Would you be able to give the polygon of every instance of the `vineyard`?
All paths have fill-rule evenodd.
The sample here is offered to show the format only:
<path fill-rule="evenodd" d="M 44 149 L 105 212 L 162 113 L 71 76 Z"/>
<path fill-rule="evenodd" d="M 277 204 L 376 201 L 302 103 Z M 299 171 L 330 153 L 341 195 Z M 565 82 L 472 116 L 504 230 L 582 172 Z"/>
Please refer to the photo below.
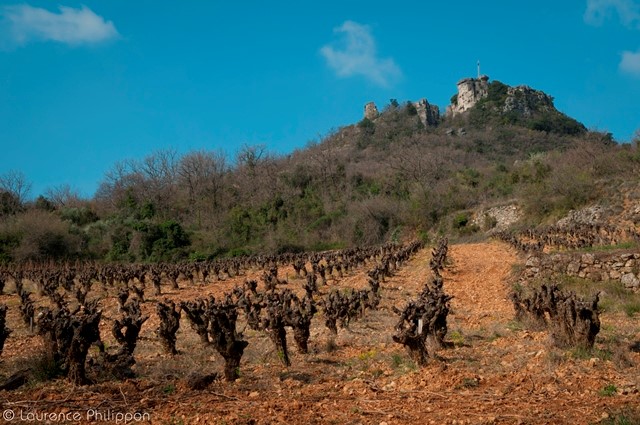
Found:
<path fill-rule="evenodd" d="M 640 333 L 637 314 L 625 314 L 614 307 L 608 289 L 592 287 L 582 295 L 553 282 L 516 288 L 518 268 L 527 252 L 557 245 L 567 249 L 615 243 L 618 238 L 637 238 L 637 234 L 601 227 L 497 235 L 502 241 L 452 245 L 444 238 L 431 247 L 418 242 L 314 253 L 269 255 L 175 264 L 102 265 L 90 263 L 12 265 L 0 270 L 0 408 L 27 413 L 66 413 L 96 409 L 149 415 L 152 423 L 459 423 L 633 423 L 615 421 L 639 419 Z"/>

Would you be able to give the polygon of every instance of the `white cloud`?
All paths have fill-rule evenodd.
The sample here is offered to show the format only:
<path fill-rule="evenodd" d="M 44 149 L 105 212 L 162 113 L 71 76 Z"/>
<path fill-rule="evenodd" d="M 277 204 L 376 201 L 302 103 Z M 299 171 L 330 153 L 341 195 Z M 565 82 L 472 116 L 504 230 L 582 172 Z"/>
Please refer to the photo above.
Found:
<path fill-rule="evenodd" d="M 587 0 L 587 8 L 584 15 L 584 19 L 587 24 L 598 26 L 603 24 L 606 20 L 617 14 L 621 24 L 628 28 L 640 30 L 640 2 L 633 0 Z M 623 51 L 619 67 L 619 71 L 632 75 L 640 77 L 640 49 L 636 52 L 628 51 Z"/>
<path fill-rule="evenodd" d="M 341 77 L 347 77 L 357 75 L 363 76 L 379 86 L 388 86 L 403 73 L 391 58 L 378 58 L 375 41 L 368 26 L 351 21 L 346 21 L 339 27 L 333 31 L 343 35 L 339 48 L 327 44 L 319 50 L 331 68 Z"/>
<path fill-rule="evenodd" d="M 640 77 L 640 50 L 636 52 L 626 51 L 622 52 L 622 58 L 619 66 L 621 71 L 636 76 Z"/>
<path fill-rule="evenodd" d="M 4 19 L 3 28 L 11 40 L 18 45 L 23 45 L 31 41 L 53 41 L 72 45 L 91 44 L 106 41 L 118 37 L 118 33 L 112 21 L 106 21 L 84 5 L 78 9 L 59 5 L 59 14 L 44 9 L 26 5 L 5 6 L 0 11 Z"/>
<path fill-rule="evenodd" d="M 633 0 L 587 0 L 587 8 L 584 15 L 584 19 L 586 23 L 597 26 L 602 25 L 604 21 L 612 17 L 614 11 L 618 16 L 621 23 L 625 26 L 632 28 L 640 29 L 640 3 Z"/>

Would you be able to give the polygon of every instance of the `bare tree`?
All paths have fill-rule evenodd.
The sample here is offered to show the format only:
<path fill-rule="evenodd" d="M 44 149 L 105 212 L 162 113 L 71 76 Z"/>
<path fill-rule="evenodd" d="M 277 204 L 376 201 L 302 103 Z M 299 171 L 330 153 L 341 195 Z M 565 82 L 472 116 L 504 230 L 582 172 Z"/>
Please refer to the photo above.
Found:
<path fill-rule="evenodd" d="M 159 188 L 156 186 L 163 186 L 175 182 L 176 175 L 178 165 L 177 152 L 172 149 L 168 149 L 164 150 L 159 150 L 148 156 L 136 167 L 142 172 L 146 179 L 153 184 L 155 190 Z"/>
<path fill-rule="evenodd" d="M 280 166 L 278 157 L 267 152 L 266 145 L 243 145 L 236 155 L 236 169 L 234 175 L 234 180 L 231 186 L 231 190 L 238 196 L 240 200 L 254 206 L 260 205 L 272 198 L 279 185 L 280 178 L 279 174 Z"/>
<path fill-rule="evenodd" d="M 174 149 L 158 150 L 141 161 L 129 160 L 116 163 L 112 169 L 108 171 L 96 194 L 96 198 L 117 207 L 126 197 L 132 196 L 136 202 L 151 201 L 158 207 L 158 211 L 168 211 L 172 206 L 172 201 L 177 180 L 178 156 Z"/>
<path fill-rule="evenodd" d="M 251 145 L 244 144 L 239 150 L 236 155 L 236 161 L 239 168 L 246 167 L 251 171 L 252 171 L 266 158 L 267 154 L 267 150 L 265 144 Z"/>
<path fill-rule="evenodd" d="M 425 146 L 424 142 L 417 138 L 407 142 L 410 144 L 406 148 L 394 150 L 391 157 L 391 168 L 396 171 L 402 176 L 419 187 L 421 192 L 426 195 L 430 190 L 434 183 L 446 177 L 448 169 L 454 160 L 446 149 L 439 149 L 433 146 Z"/>
<path fill-rule="evenodd" d="M 77 189 L 72 188 L 69 184 L 63 184 L 58 186 L 50 188 L 45 191 L 45 195 L 47 199 L 51 202 L 57 207 L 61 207 L 76 206 L 80 204 L 81 200 L 80 194 Z"/>
<path fill-rule="evenodd" d="M 96 193 L 95 198 L 112 207 L 118 207 L 127 194 L 137 195 L 144 180 L 143 176 L 139 173 L 135 171 L 136 166 L 135 162 L 129 160 L 116 162 L 111 169 L 107 172 Z"/>
<path fill-rule="evenodd" d="M 181 158 L 178 164 L 177 169 L 178 182 L 180 186 L 186 190 L 189 204 L 192 208 L 197 208 L 198 201 L 204 199 L 215 209 L 219 206 L 223 185 L 224 176 L 228 169 L 225 156 L 223 152 L 205 151 L 202 150 L 189 153 Z"/>
<path fill-rule="evenodd" d="M 143 195 L 145 200 L 150 200 L 157 204 L 158 210 L 163 211 L 171 206 L 171 201 L 173 197 L 177 175 L 178 163 L 176 150 L 168 149 L 166 150 L 159 150 L 148 156 L 141 162 L 134 166 L 134 170 L 143 176 Z"/>
<path fill-rule="evenodd" d="M 11 215 L 15 214 L 23 210 L 23 207 L 31 187 L 31 183 L 29 183 L 23 173 L 13 170 L 1 175 L 0 176 L 0 216 Z"/>
<path fill-rule="evenodd" d="M 320 177 L 322 182 L 321 189 L 324 193 L 329 188 L 338 189 L 339 183 L 344 178 L 340 170 L 344 168 L 344 163 L 340 155 L 340 152 L 335 143 L 326 143 L 322 145 L 316 146 L 309 150 L 312 168 Z"/>

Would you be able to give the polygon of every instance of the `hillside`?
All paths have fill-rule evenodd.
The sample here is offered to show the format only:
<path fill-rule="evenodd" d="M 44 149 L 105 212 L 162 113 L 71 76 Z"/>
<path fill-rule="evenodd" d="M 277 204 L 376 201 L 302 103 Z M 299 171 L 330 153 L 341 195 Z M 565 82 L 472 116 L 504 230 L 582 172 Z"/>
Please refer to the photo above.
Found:
<path fill-rule="evenodd" d="M 638 145 L 616 145 L 609 134 L 587 131 L 581 124 L 556 110 L 551 96 L 525 86 L 511 87 L 486 78 L 462 80 L 446 115 L 425 100 L 401 103 L 393 99 L 381 111 L 369 104 L 368 116 L 285 156 L 272 155 L 264 145 L 243 146 L 232 160 L 220 152 L 197 151 L 180 154 L 171 150 L 157 151 L 142 159 L 119 162 L 106 175 L 93 200 L 82 200 L 67 187 L 57 188 L 31 202 L 22 200 L 17 186 L 3 188 L 0 229 L 0 261 L 60 259 L 91 259 L 113 261 L 160 261 L 191 260 L 256 253 L 294 252 L 376 244 L 419 237 L 426 241 L 443 232 L 455 237 L 482 236 L 496 225 L 499 217 L 483 214 L 493 208 L 516 208 L 518 216 L 508 224 L 517 227 L 551 224 L 576 208 L 598 205 L 605 207 L 604 220 L 619 213 L 624 203 L 636 204 L 638 167 L 640 160 Z"/>

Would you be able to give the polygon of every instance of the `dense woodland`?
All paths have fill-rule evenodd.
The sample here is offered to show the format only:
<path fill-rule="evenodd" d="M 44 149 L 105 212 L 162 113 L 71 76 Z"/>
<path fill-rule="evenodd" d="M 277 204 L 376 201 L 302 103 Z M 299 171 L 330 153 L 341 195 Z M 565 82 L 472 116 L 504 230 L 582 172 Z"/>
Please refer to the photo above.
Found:
<path fill-rule="evenodd" d="M 339 129 L 287 155 L 273 155 L 265 145 L 245 145 L 231 156 L 219 151 L 156 151 L 141 159 L 125 160 L 111 166 L 92 199 L 82 199 L 68 186 L 52 188 L 35 198 L 29 198 L 29 179 L 17 170 L 0 175 L 0 262 L 87 259 L 123 262 L 150 262 L 207 259 L 245 254 L 314 251 L 393 242 L 418 237 L 425 241 L 443 233 L 456 237 L 484 231 L 494 225 L 489 220 L 480 226 L 470 224 L 471 215 L 482 208 L 510 203 L 520 205 L 525 213 L 522 226 L 548 224 L 572 210 L 591 203 L 622 205 L 622 194 L 640 173 L 640 151 L 637 143 L 617 144 L 608 133 L 585 130 L 580 123 L 563 116 L 538 116 L 528 119 L 496 116 L 489 107 L 495 98 L 491 96 L 465 116 L 444 120 L 437 126 L 424 128 L 412 103 L 400 104 L 392 99 L 375 121 L 367 120 Z M 501 86 L 493 85 L 493 96 Z"/>

